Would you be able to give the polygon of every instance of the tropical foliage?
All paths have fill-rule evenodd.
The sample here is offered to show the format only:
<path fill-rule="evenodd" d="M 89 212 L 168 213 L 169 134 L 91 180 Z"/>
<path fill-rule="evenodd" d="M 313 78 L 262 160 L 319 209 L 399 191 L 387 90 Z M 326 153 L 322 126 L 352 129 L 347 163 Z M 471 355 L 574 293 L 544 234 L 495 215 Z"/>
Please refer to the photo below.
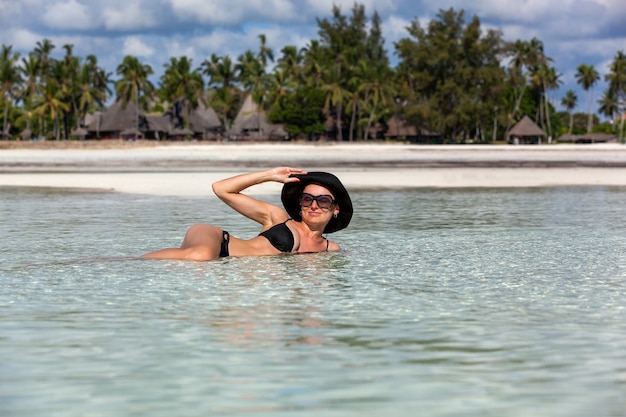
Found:
<path fill-rule="evenodd" d="M 249 50 L 235 57 L 212 55 L 197 64 L 185 56 L 169 58 L 157 83 L 153 84 L 154 69 L 133 56 L 126 56 L 113 75 L 100 66 L 95 54 L 83 58 L 73 55 L 73 45 L 62 45 L 65 52 L 60 59 L 52 57 L 56 47 L 48 38 L 38 42 L 32 52 L 23 57 L 7 45 L 2 45 L 0 56 L 1 118 L 3 138 L 16 137 L 27 131 L 38 137 L 67 138 L 81 126 L 87 114 L 102 110 L 114 99 L 147 111 L 162 111 L 176 102 L 186 115 L 200 104 L 211 106 L 221 119 L 224 131 L 228 131 L 245 97 L 250 94 L 261 110 L 268 114 L 272 122 L 283 124 L 292 136 L 312 138 L 328 135 L 339 140 L 364 140 L 382 138 L 391 119 L 402 120 L 417 128 L 417 136 L 434 133 L 444 142 L 490 142 L 502 139 L 508 129 L 525 115 L 529 115 L 551 136 L 579 132 L 578 116 L 574 112 L 579 98 L 570 90 L 559 101 L 565 113 L 557 113 L 553 104 L 559 102 L 553 95 L 561 84 L 561 76 L 539 39 L 506 41 L 498 30 L 484 28 L 478 16 L 466 17 L 464 10 L 442 10 L 426 25 L 415 19 L 406 29 L 406 36 L 390 46 L 385 45 L 380 16 L 375 12 L 368 18 L 364 6 L 357 3 L 346 14 L 335 5 L 329 18 L 317 19 L 318 38 L 310 40 L 303 49 L 289 44 L 279 51 L 272 50 L 265 35 L 259 35 L 258 51 Z M 626 54 L 618 51 L 604 79 L 609 87 L 594 104 L 594 89 L 602 79 L 593 65 L 580 64 L 576 79 L 587 93 L 587 123 L 584 131 L 594 131 L 595 111 L 611 121 L 611 128 L 623 138 L 626 91 Z M 388 59 L 392 53 L 398 62 L 393 67 Z"/>

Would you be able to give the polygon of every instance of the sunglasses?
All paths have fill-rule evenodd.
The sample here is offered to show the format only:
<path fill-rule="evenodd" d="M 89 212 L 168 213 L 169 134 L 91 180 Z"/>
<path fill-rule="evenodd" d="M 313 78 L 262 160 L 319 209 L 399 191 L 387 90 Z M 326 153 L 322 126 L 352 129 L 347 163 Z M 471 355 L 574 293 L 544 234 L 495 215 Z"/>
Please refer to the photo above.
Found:
<path fill-rule="evenodd" d="M 304 192 L 301 196 L 300 201 L 302 207 L 310 207 L 315 200 L 319 208 L 324 209 L 328 209 L 336 202 L 332 197 L 328 195 L 324 195 L 314 196 Z"/>

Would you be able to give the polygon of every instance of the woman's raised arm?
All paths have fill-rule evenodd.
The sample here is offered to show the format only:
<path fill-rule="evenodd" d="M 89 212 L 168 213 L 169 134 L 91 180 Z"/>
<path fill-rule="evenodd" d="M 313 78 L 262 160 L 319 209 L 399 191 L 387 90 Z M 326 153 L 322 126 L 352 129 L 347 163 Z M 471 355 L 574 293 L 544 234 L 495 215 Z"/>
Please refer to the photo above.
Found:
<path fill-rule="evenodd" d="M 300 181 L 295 177 L 291 177 L 292 174 L 306 174 L 306 171 L 297 168 L 285 167 L 277 167 L 269 170 L 249 173 L 236 176 L 215 182 L 212 187 L 216 195 L 228 205 L 241 214 L 265 226 L 267 226 L 285 220 L 288 216 L 284 209 L 273 204 L 261 201 L 241 193 L 244 190 L 254 185 L 272 181 L 281 183 L 294 182 Z"/>

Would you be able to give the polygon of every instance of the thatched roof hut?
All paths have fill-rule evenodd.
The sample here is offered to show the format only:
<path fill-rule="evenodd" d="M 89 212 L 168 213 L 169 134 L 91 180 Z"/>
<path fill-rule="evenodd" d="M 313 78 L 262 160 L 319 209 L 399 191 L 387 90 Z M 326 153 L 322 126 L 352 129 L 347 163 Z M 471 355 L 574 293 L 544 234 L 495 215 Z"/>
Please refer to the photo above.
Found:
<path fill-rule="evenodd" d="M 28 128 L 26 128 L 21 132 L 20 136 L 22 140 L 30 140 L 32 137 L 32 130 Z"/>
<path fill-rule="evenodd" d="M 507 142 L 515 144 L 540 144 L 546 139 L 547 135 L 529 116 L 526 115 L 506 133 L 506 138 Z"/>
<path fill-rule="evenodd" d="M 184 108 L 183 103 L 179 101 L 171 106 L 162 116 L 168 123 L 170 127 L 170 134 L 177 135 L 181 135 L 181 131 L 185 129 L 191 132 L 183 135 L 191 135 L 200 139 L 209 139 L 217 137 L 222 125 L 215 111 L 211 107 L 207 107 L 201 103 L 194 109 L 190 109 L 188 113 Z"/>
<path fill-rule="evenodd" d="M 95 136 L 99 136 L 103 138 L 138 137 L 153 139 L 159 139 L 165 135 L 169 129 L 169 125 L 164 121 L 162 115 L 147 115 L 133 103 L 129 102 L 125 104 L 120 100 L 118 100 L 97 117 L 96 115 L 92 116 L 90 123 L 86 127 L 89 134 Z"/>
<path fill-rule="evenodd" d="M 617 136 L 613 134 L 599 133 L 590 133 L 586 134 L 566 134 L 559 137 L 557 141 L 561 143 L 610 143 L 617 142 Z"/>
<path fill-rule="evenodd" d="M 279 139 L 288 135 L 283 126 L 270 123 L 267 116 L 253 100 L 250 94 L 245 99 L 243 104 L 234 121 L 231 130 L 227 133 L 232 137 L 237 137 L 237 139 L 252 139 L 256 140 Z"/>
<path fill-rule="evenodd" d="M 143 137 L 143 133 L 137 129 L 133 127 L 132 127 L 125 129 L 120 132 L 120 136 L 123 138 L 141 138 Z"/>
<path fill-rule="evenodd" d="M 102 113 L 102 118 L 100 126 L 100 132 L 121 132 L 128 129 L 137 129 L 138 124 L 139 125 L 145 124 L 145 115 L 134 103 L 130 102 L 124 103 L 119 99 Z"/>
<path fill-rule="evenodd" d="M 71 132 L 70 132 L 69 136 L 72 137 L 76 137 L 82 140 L 88 135 L 88 131 L 82 127 L 77 127 L 76 129 Z"/>
<path fill-rule="evenodd" d="M 422 128 L 418 128 L 415 126 L 410 124 L 402 117 L 398 115 L 393 115 L 387 123 L 387 128 L 384 135 L 386 138 L 405 139 L 413 143 L 441 143 L 441 135 L 438 133 L 429 131 L 428 129 Z"/>

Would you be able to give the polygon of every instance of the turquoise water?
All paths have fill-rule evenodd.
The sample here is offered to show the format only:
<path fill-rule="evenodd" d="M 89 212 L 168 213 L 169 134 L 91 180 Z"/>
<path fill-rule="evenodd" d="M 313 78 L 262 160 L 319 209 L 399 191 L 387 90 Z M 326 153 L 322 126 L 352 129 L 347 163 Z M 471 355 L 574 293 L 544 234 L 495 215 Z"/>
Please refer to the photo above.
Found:
<path fill-rule="evenodd" d="M 257 258 L 231 258 L 205 263 L 136 260 L 131 258 L 157 248 L 178 245 L 186 228 L 197 221 L 218 224 L 237 236 L 253 236 L 258 230 L 254 224 L 229 211 L 214 198 L 177 198 L 0 187 L 0 412 L 1 416 L 216 416 L 225 415 L 292 416 L 625 416 L 626 404 L 626 188 L 584 188 L 423 190 L 353 192 L 356 213 L 350 228 L 333 236 L 345 248 L 343 253 Z"/>

